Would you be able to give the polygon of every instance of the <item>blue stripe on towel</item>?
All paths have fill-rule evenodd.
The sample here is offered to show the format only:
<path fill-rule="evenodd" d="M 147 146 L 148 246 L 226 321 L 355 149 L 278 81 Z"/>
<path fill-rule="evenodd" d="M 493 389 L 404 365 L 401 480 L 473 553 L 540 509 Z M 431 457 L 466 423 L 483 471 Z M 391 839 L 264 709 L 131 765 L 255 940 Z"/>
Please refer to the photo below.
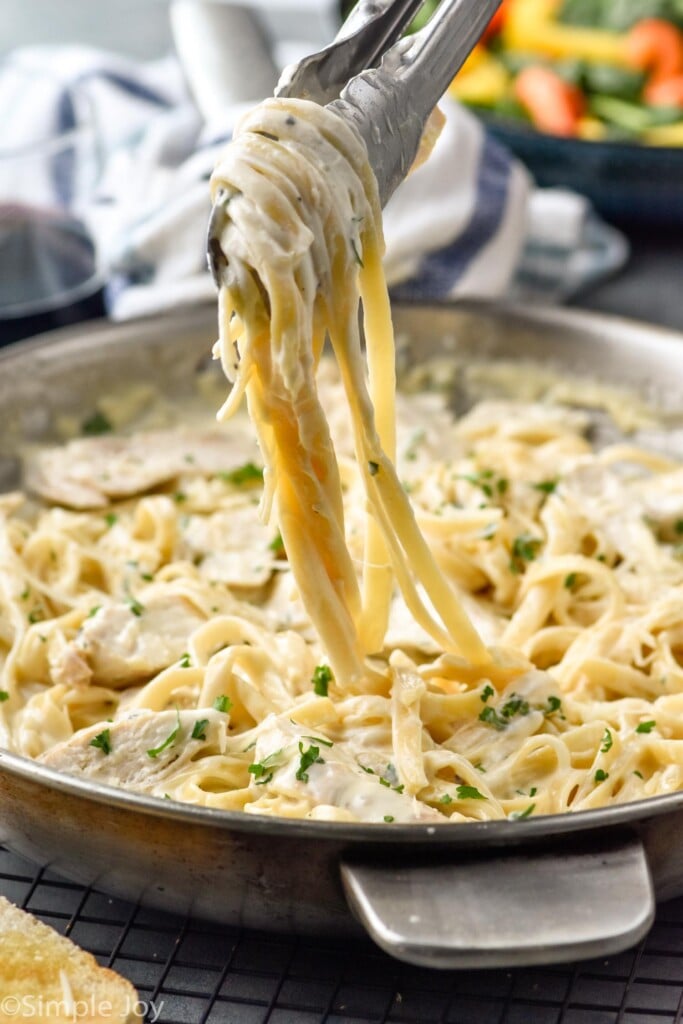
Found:
<path fill-rule="evenodd" d="M 160 92 L 136 80 L 116 72 L 100 69 L 94 69 L 81 76 L 80 81 L 90 78 L 100 78 L 119 88 L 133 97 L 152 104 L 166 108 L 174 107 L 175 103 Z"/>
<path fill-rule="evenodd" d="M 511 158 L 505 149 L 486 134 L 480 157 L 473 212 L 468 224 L 457 238 L 445 248 L 427 254 L 421 262 L 417 274 L 407 281 L 392 289 L 392 297 L 398 300 L 411 301 L 443 298 L 450 294 L 480 250 L 492 240 L 501 225 L 505 212 L 511 175 Z"/>
<path fill-rule="evenodd" d="M 51 172 L 55 195 L 60 205 L 69 206 L 72 201 L 75 181 L 77 153 L 75 151 L 76 141 L 67 144 L 51 158 Z M 56 111 L 57 133 L 66 135 L 77 127 L 77 121 L 72 94 L 68 88 L 60 93 Z"/>

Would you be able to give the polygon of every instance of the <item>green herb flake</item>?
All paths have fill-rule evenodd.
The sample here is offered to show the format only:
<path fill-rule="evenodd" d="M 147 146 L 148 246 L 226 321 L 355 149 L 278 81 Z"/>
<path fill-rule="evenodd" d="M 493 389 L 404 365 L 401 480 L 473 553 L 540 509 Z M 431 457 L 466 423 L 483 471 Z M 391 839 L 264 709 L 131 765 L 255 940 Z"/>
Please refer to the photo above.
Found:
<path fill-rule="evenodd" d="M 108 528 L 112 528 L 118 520 L 118 516 L 114 513 L 111 512 L 104 515 L 104 520 Z"/>
<path fill-rule="evenodd" d="M 89 745 L 102 751 L 104 755 L 109 755 L 112 749 L 110 731 L 111 730 L 107 729 L 98 734 L 91 740 Z"/>
<path fill-rule="evenodd" d="M 575 586 L 577 579 L 577 573 L 573 572 L 568 574 L 564 579 L 564 583 L 563 584 L 566 589 L 571 590 Z"/>
<path fill-rule="evenodd" d="M 385 815 L 383 819 L 385 823 L 393 823 L 395 820 L 394 816 L 390 815 Z"/>
<path fill-rule="evenodd" d="M 602 769 L 598 769 L 595 773 L 594 778 L 595 782 L 598 783 L 605 781 L 609 778 L 609 773 Z"/>
<path fill-rule="evenodd" d="M 181 656 L 179 663 L 179 667 L 185 669 L 191 667 L 191 661 L 189 652 L 184 652 Z"/>
<path fill-rule="evenodd" d="M 602 737 L 600 751 L 603 753 L 607 753 L 612 748 L 613 744 L 613 737 L 611 732 L 607 727 Z"/>
<path fill-rule="evenodd" d="M 356 264 L 361 268 L 364 269 L 364 264 L 360 254 L 358 250 L 356 242 L 354 238 L 351 238 L 350 241 L 351 247 Z"/>
<path fill-rule="evenodd" d="M 534 489 L 546 495 L 554 493 L 560 480 L 556 478 L 539 482 L 532 485 Z"/>
<path fill-rule="evenodd" d="M 656 720 L 650 720 L 639 723 L 635 730 L 636 733 L 649 734 L 656 726 Z"/>
<path fill-rule="evenodd" d="M 375 462 L 376 461 L 368 460 L 368 469 L 370 476 L 375 476 L 379 473 L 380 469 L 379 463 Z"/>
<path fill-rule="evenodd" d="M 485 703 L 494 695 L 495 691 L 491 685 L 487 683 L 483 689 L 480 695 L 481 701 Z"/>
<path fill-rule="evenodd" d="M 178 504 L 184 503 L 187 499 L 187 494 L 181 491 L 179 491 L 174 493 L 173 498 L 174 502 Z"/>
<path fill-rule="evenodd" d="M 328 697 L 328 691 L 329 683 L 334 681 L 334 676 L 331 668 L 327 665 L 322 664 L 315 667 L 311 682 L 316 695 L 324 697 Z"/>
<path fill-rule="evenodd" d="M 45 616 L 43 609 L 39 608 L 35 608 L 28 613 L 27 619 L 30 624 L 34 624 L 44 620 Z"/>
<path fill-rule="evenodd" d="M 467 785 L 458 785 L 456 788 L 457 798 L 460 800 L 486 800 L 487 798 L 474 787 Z"/>
<path fill-rule="evenodd" d="M 676 534 L 681 535 L 683 534 L 683 519 L 678 519 L 674 525 L 674 530 Z"/>
<path fill-rule="evenodd" d="M 132 614 L 139 618 L 144 612 L 144 607 L 133 595 L 129 595 L 126 602 Z"/>
<path fill-rule="evenodd" d="M 262 482 L 263 478 L 263 468 L 256 465 L 250 461 L 231 471 L 219 473 L 219 478 L 225 482 L 240 486 L 247 483 Z"/>
<path fill-rule="evenodd" d="M 233 703 L 227 695 L 223 694 L 216 697 L 213 703 L 213 708 L 221 712 L 227 713 L 233 708 Z"/>
<path fill-rule="evenodd" d="M 444 794 L 439 800 L 439 803 L 446 805 L 453 803 L 453 798 L 448 794 Z"/>
<path fill-rule="evenodd" d="M 541 542 L 539 538 L 534 537 L 528 533 L 523 533 L 514 538 L 512 547 L 510 565 L 510 570 L 514 573 L 520 573 L 525 563 L 532 561 L 536 559 Z"/>
<path fill-rule="evenodd" d="M 271 781 L 273 777 L 275 768 L 280 767 L 280 760 L 284 748 L 280 748 L 266 757 L 262 762 L 253 763 L 248 766 L 248 771 L 254 778 L 256 785 L 264 785 Z"/>
<path fill-rule="evenodd" d="M 149 757 L 154 759 L 161 753 L 175 743 L 180 731 L 181 725 L 179 711 L 176 710 L 177 724 L 162 743 L 158 747 L 147 750 L 146 752 Z"/>
<path fill-rule="evenodd" d="M 641 772 L 637 770 L 635 770 L 634 769 L 633 774 L 642 780 L 644 778 Z"/>
<path fill-rule="evenodd" d="M 267 547 L 279 558 L 284 558 L 286 553 L 283 540 L 280 532 L 279 531 Z"/>
<path fill-rule="evenodd" d="M 20 599 L 23 601 L 27 600 L 30 595 L 31 591 L 30 592 L 30 587 L 27 585 L 23 591 L 20 596 Z"/>
<path fill-rule="evenodd" d="M 100 605 L 96 605 L 91 607 L 86 617 L 87 618 L 91 618 L 95 616 L 102 606 Z"/>
<path fill-rule="evenodd" d="M 320 756 L 320 748 L 313 743 L 306 751 L 301 740 L 298 745 L 300 755 L 300 763 L 296 773 L 296 779 L 303 782 L 307 783 L 309 779 L 308 769 L 314 764 L 319 763 L 325 763 Z"/>
<path fill-rule="evenodd" d="M 509 820 L 522 820 L 530 817 L 535 809 L 536 805 L 535 803 L 531 803 L 524 811 L 518 812 L 512 812 L 509 816 Z"/>
<path fill-rule="evenodd" d="M 500 731 L 504 730 L 509 725 L 512 718 L 518 715 L 523 716 L 528 715 L 531 709 L 529 703 L 525 700 L 514 693 L 502 706 L 499 710 L 489 705 L 484 708 L 478 716 L 480 720 Z"/>
<path fill-rule="evenodd" d="M 206 740 L 206 728 L 209 723 L 209 719 L 200 719 L 195 722 L 191 735 L 191 738 L 197 740 Z"/>
<path fill-rule="evenodd" d="M 112 431 L 113 427 L 109 419 L 100 410 L 96 410 L 90 417 L 83 421 L 81 428 L 82 435 L 90 436 L 98 436 Z"/>
<path fill-rule="evenodd" d="M 2 703 L 10 699 L 10 695 L 8 692 L 4 690 L 0 690 L 0 703 Z"/>
<path fill-rule="evenodd" d="M 541 707 L 540 709 L 546 717 L 559 712 L 561 713 L 561 707 L 562 703 L 559 697 L 552 695 L 548 697 L 548 698 L 545 706 Z"/>
<path fill-rule="evenodd" d="M 334 742 L 321 737 L 313 736 L 306 736 L 302 737 L 317 744 L 321 744 L 326 747 L 330 747 L 334 746 Z"/>

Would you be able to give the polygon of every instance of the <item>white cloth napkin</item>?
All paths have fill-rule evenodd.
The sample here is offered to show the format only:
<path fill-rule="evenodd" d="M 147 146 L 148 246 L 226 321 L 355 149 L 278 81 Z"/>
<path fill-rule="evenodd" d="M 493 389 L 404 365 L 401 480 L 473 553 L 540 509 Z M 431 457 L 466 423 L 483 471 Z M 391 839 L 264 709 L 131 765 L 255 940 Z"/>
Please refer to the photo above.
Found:
<path fill-rule="evenodd" d="M 112 318 L 121 320 L 211 298 L 215 289 L 206 269 L 205 244 L 209 208 L 208 177 L 244 106 L 236 105 L 225 111 L 219 122 L 204 123 L 187 89 L 176 57 L 143 63 L 86 47 L 40 47 L 19 49 L 0 70 L 0 121 L 3 125 L 3 149 L 19 147 L 38 129 L 46 137 L 76 123 L 83 110 L 91 112 L 102 156 L 97 188 L 81 201 L 80 213 L 97 242 L 105 273 L 107 305 Z M 561 190 L 536 190 L 524 168 L 501 147 L 469 112 L 445 98 L 446 125 L 430 159 L 401 185 L 385 210 L 386 268 L 393 295 L 399 298 L 442 299 L 460 296 L 522 297 L 558 301 L 625 262 L 628 247 L 620 234 L 599 221 L 583 198 Z M 64 179 L 53 183 L 54 201 L 58 204 L 64 191 Z M 26 68 L 35 74 L 32 87 L 26 88 Z M 22 89 L 18 89 L 16 67 L 22 68 Z"/>

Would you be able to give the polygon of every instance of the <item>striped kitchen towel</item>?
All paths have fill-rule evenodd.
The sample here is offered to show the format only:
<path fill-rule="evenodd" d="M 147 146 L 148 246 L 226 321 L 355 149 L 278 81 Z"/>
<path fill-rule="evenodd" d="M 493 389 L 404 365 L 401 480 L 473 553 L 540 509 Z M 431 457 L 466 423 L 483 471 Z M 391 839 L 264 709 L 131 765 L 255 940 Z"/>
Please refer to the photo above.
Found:
<path fill-rule="evenodd" d="M 141 63 L 87 47 L 38 47 L 17 50 L 0 68 L 0 121 L 3 125 L 3 149 L 20 148 L 37 125 L 46 137 L 75 124 L 83 109 L 94 123 L 101 160 L 96 187 L 82 197 L 80 213 L 97 244 L 104 273 L 108 308 L 113 319 L 125 319 L 211 298 L 215 290 L 206 269 L 205 240 L 209 210 L 208 177 L 245 104 L 235 103 L 207 121 L 201 115 L 188 90 L 177 58 Z M 535 189 L 524 168 L 487 134 L 472 114 L 445 98 L 446 125 L 430 159 L 401 185 L 385 210 L 386 271 L 394 296 L 406 299 L 442 299 L 462 296 L 521 297 L 558 302 L 623 263 L 628 252 L 622 236 L 598 220 L 584 200 L 570 193 Z M 19 67 L 35 71 L 35 86 L 18 94 L 11 75 Z M 70 189 L 63 166 L 53 182 L 53 203 L 58 207 Z M 0 202 L 13 197 L 0 194 Z"/>

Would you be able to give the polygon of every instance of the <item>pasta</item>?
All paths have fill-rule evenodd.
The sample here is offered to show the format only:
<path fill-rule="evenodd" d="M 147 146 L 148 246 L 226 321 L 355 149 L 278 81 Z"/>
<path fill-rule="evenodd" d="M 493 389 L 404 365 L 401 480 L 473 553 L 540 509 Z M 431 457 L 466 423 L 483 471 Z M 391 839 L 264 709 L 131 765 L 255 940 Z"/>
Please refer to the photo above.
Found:
<path fill-rule="evenodd" d="M 215 194 L 227 209 L 221 246 L 227 257 L 218 354 L 234 384 L 217 428 L 80 439 L 36 455 L 26 475 L 30 492 L 0 495 L 0 744 L 63 770 L 166 798 L 248 813 L 340 821 L 449 823 L 576 811 L 683 788 L 683 465 L 625 443 L 593 451 L 585 412 L 541 402 L 485 401 L 456 422 L 437 393 L 399 395 L 394 416 L 394 356 L 387 298 L 381 271 L 381 223 L 374 183 L 359 136 L 334 113 L 303 101 L 272 101 L 249 114 L 214 177 Z M 362 296 L 368 359 L 362 355 L 357 312 Z M 258 434 L 257 449 L 240 403 L 245 397 Z M 321 357 L 326 332 L 336 361 Z"/>

